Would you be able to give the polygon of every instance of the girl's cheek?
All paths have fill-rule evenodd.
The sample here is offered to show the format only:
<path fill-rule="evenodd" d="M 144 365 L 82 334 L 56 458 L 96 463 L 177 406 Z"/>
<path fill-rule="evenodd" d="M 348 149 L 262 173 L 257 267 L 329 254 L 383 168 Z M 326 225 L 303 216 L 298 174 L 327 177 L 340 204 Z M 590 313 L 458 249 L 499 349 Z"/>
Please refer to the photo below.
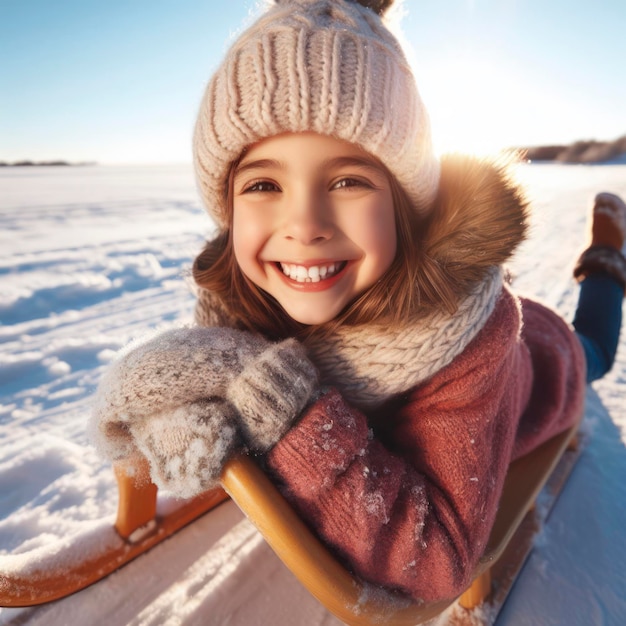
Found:
<path fill-rule="evenodd" d="M 233 216 L 233 247 L 236 259 L 240 267 L 250 245 L 249 234 L 247 233 L 246 220 L 244 214 L 246 212 L 239 208 L 235 205 Z"/>
<path fill-rule="evenodd" d="M 260 269 L 258 265 L 258 260 L 264 243 L 266 239 L 266 228 L 259 216 L 259 211 L 249 210 L 247 206 L 241 207 L 235 205 L 233 217 L 233 248 L 236 261 L 243 273 L 254 282 Z"/>

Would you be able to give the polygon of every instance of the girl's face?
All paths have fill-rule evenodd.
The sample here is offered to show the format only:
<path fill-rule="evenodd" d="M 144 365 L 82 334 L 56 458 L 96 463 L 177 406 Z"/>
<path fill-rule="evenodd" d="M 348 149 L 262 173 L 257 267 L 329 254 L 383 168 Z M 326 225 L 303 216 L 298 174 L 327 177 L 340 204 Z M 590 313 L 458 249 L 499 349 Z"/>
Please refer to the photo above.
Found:
<path fill-rule="evenodd" d="M 247 150 L 234 172 L 233 197 L 233 240 L 235 257 L 243 273 L 257 286 L 272 295 L 293 319 L 303 324 L 316 325 L 330 321 L 351 301 L 381 278 L 395 257 L 397 241 L 391 189 L 386 174 L 373 158 L 353 144 L 313 133 L 289 133 L 265 139 Z"/>

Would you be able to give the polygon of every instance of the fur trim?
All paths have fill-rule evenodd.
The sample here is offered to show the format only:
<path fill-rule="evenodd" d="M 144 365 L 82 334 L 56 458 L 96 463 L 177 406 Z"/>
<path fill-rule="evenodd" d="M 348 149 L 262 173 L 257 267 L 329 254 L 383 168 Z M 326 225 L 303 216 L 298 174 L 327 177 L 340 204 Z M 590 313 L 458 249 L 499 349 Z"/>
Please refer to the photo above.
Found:
<path fill-rule="evenodd" d="M 490 268 L 501 265 L 509 259 L 526 236 L 529 216 L 528 203 L 518 185 L 512 179 L 509 168 L 514 162 L 512 158 L 495 161 L 460 155 L 447 155 L 442 158 L 440 186 L 422 241 L 423 265 L 419 271 L 427 273 L 427 281 L 435 293 L 426 294 L 428 300 L 435 302 L 458 302 L 471 291 L 473 287 L 484 279 Z"/>

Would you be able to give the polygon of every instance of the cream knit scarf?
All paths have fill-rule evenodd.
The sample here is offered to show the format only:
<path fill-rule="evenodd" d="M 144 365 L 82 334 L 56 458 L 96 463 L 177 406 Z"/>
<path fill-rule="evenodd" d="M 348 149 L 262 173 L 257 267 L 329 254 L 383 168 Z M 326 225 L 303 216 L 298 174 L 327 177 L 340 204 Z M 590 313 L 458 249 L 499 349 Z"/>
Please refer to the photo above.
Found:
<path fill-rule="evenodd" d="M 493 311 L 503 286 L 503 271 L 495 267 L 478 286 L 461 302 L 457 311 L 452 315 L 441 312 L 398 329 L 373 325 L 340 327 L 330 337 L 310 338 L 304 342 L 310 357 L 319 370 L 322 383 L 336 387 L 352 405 L 366 411 L 376 408 L 395 395 L 406 391 L 426 380 L 447 365 L 461 353 L 482 328 Z M 200 290 L 196 312 L 196 323 L 205 326 L 228 326 L 230 321 L 207 290 Z"/>
<path fill-rule="evenodd" d="M 493 311 L 503 286 L 503 271 L 495 269 L 461 303 L 455 314 L 439 313 L 397 330 L 382 326 L 341 327 L 329 338 L 305 341 L 310 357 L 320 371 L 322 382 L 337 387 L 350 403 L 363 410 L 374 409 L 393 396 L 406 391 L 426 380 L 447 365 L 460 354 L 481 329 Z"/>

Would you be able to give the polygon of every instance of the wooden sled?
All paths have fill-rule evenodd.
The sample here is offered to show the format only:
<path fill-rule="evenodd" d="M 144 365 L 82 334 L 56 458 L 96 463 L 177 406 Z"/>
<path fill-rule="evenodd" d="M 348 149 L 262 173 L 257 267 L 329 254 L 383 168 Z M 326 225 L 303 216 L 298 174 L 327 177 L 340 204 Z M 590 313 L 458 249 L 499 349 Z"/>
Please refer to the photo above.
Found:
<path fill-rule="evenodd" d="M 348 625 L 390 624 L 398 626 L 422 623 L 440 614 L 455 601 L 421 604 L 369 585 L 352 576 L 314 535 L 296 514 L 269 479 L 249 457 L 241 456 L 227 462 L 222 478 L 223 488 L 258 529 L 275 552 L 300 581 L 331 613 Z M 550 502 L 555 500 L 579 454 L 574 427 L 547 442 L 528 455 L 512 464 L 508 473 L 498 512 L 487 548 L 475 572 L 474 582 L 459 600 L 460 611 L 471 609 L 485 602 L 489 602 L 492 618 L 502 604 L 532 546 L 532 538 L 547 515 Z M 102 554 L 61 570 L 57 566 L 48 568 L 42 562 L 40 571 L 19 577 L 0 576 L 0 606 L 21 607 L 41 604 L 67 596 L 99 580 L 149 549 L 224 500 L 227 494 L 220 488 L 201 495 L 163 517 L 156 514 L 157 488 L 149 482 L 147 465 L 144 461 L 130 476 L 122 468 L 116 468 L 120 497 L 115 530 L 117 545 Z M 534 506 L 538 495 L 547 483 L 547 496 L 540 507 Z M 463 614 L 458 612 L 450 620 L 450 624 L 463 624 Z"/>

